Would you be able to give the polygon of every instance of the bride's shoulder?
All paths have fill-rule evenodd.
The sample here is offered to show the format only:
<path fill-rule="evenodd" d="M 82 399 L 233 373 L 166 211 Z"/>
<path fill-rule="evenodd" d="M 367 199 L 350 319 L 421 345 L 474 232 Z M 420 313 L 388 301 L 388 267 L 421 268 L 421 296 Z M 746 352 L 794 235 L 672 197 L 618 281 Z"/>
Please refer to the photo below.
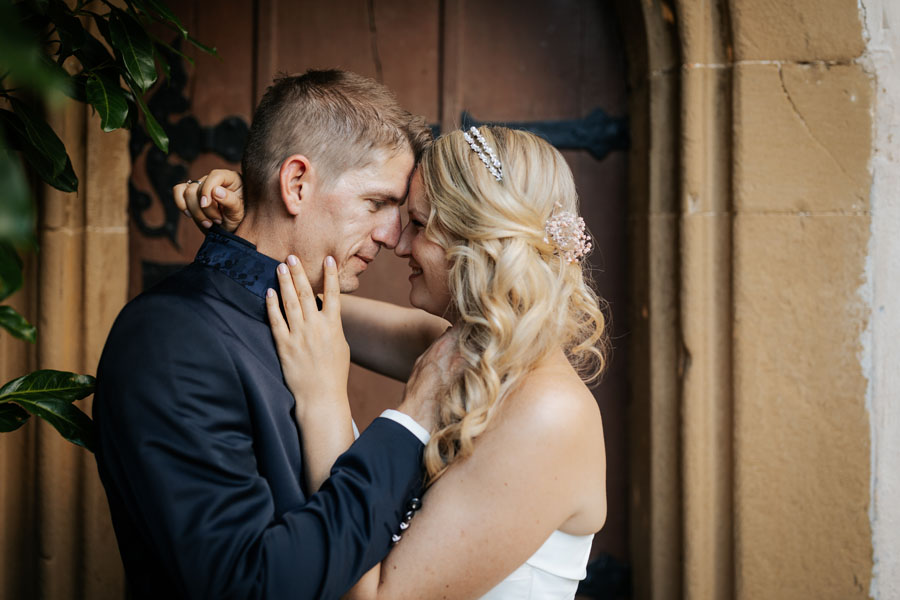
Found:
<path fill-rule="evenodd" d="M 602 428 L 601 414 L 594 396 L 563 357 L 562 362 L 552 359 L 544 362 L 527 374 L 503 402 L 501 426 L 520 433 L 526 431 L 539 438 L 556 438 L 563 435 L 577 442 L 582 433 L 588 439 L 596 439 L 596 431 Z"/>

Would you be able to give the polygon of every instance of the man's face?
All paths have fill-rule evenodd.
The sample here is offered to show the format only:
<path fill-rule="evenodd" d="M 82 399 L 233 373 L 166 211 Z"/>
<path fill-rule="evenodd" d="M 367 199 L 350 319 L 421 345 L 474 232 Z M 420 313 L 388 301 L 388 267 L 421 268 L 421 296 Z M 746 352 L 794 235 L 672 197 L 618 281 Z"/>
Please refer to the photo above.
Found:
<path fill-rule="evenodd" d="M 358 277 L 375 257 L 382 246 L 393 249 L 398 242 L 401 229 L 400 208 L 405 198 L 414 162 L 412 152 L 408 150 L 392 153 L 382 150 L 373 152 L 371 163 L 365 167 L 346 171 L 329 185 L 318 184 L 307 198 L 308 203 L 298 224 L 303 251 L 298 253 L 314 291 L 321 291 L 323 286 L 323 262 L 326 256 L 333 256 L 337 263 L 341 292 L 352 292 L 359 287 Z"/>

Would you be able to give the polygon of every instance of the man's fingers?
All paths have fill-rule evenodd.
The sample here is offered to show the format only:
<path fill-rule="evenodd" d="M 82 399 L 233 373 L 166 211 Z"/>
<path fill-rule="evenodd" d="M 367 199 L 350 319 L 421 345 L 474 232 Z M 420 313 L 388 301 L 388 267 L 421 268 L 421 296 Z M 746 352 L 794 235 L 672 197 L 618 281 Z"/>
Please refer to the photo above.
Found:
<path fill-rule="evenodd" d="M 287 260 L 293 281 L 293 285 L 299 300 L 305 318 L 310 318 L 310 316 L 318 312 L 318 308 L 315 301 L 315 296 L 313 292 L 300 260 L 295 255 L 290 255 Z"/>
<path fill-rule="evenodd" d="M 274 289 L 268 288 L 266 296 L 266 306 L 269 320 L 276 342 L 288 333 L 288 328 L 281 313 L 278 301 L 278 297 Z"/>
<path fill-rule="evenodd" d="M 323 311 L 327 317 L 340 319 L 340 286 L 336 263 L 333 257 L 329 256 L 324 259 L 324 283 L 323 306 Z"/>
<path fill-rule="evenodd" d="M 458 342 L 458 330 L 451 328 L 435 341 L 417 361 L 413 370 L 421 371 L 430 366 L 436 367 L 441 374 L 441 378 L 447 380 L 456 376 L 465 365 L 465 361 L 459 351 Z"/>
<path fill-rule="evenodd" d="M 282 263 L 277 268 L 277 278 L 279 282 L 281 296 L 287 318 L 288 327 L 292 330 L 303 323 L 304 318 L 300 303 L 295 289 L 291 274 L 286 264 Z"/>

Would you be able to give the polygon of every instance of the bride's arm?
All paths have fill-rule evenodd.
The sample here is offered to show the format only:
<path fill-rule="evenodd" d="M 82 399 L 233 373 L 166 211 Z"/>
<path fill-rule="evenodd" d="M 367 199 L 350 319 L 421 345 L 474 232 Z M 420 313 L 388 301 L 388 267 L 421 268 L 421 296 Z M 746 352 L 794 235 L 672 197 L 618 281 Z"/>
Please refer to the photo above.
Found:
<path fill-rule="evenodd" d="M 294 416 L 301 430 L 304 469 L 309 489 L 314 493 L 329 476 L 331 468 L 338 456 L 348 449 L 353 441 L 350 410 L 347 395 L 347 382 L 349 366 L 349 348 L 341 330 L 340 297 L 337 269 L 331 257 L 326 258 L 324 265 L 324 297 L 322 311 L 318 310 L 314 296 L 299 260 L 292 256 L 276 270 L 285 316 L 283 317 L 274 290 L 268 290 L 266 300 L 267 311 L 275 343 L 285 380 L 295 399 Z"/>
<path fill-rule="evenodd" d="M 341 315 L 347 340 L 351 349 L 351 358 L 354 363 L 405 383 L 409 377 L 416 359 L 451 325 L 448 321 L 418 309 L 402 307 L 391 303 L 346 294 L 341 297 Z"/>
<path fill-rule="evenodd" d="M 286 264 L 279 265 L 277 272 L 285 316 L 281 312 L 274 290 L 269 290 L 266 299 L 267 310 L 278 354 L 286 381 L 296 400 L 295 417 L 302 432 L 304 465 L 309 488 L 314 493 L 328 477 L 333 463 L 352 443 L 346 387 L 349 352 L 341 330 L 340 297 L 337 270 L 333 261 L 326 260 L 324 265 L 325 285 L 322 311 L 317 310 L 314 296 L 300 262 L 290 257 Z M 448 334 L 423 355 L 423 361 L 409 379 L 401 409 L 427 428 L 432 426 L 436 391 L 445 386 L 453 371 L 452 360 L 455 355 L 455 338 Z M 346 597 L 357 598 L 379 588 L 380 564 L 366 573 Z"/>
<path fill-rule="evenodd" d="M 381 566 L 377 577 L 367 576 L 352 593 L 353 600 L 443 598 L 447 600 L 480 597 L 526 561 L 558 527 L 580 512 L 586 493 L 593 498 L 602 495 L 605 459 L 602 454 L 602 427 L 598 432 L 599 412 L 587 402 L 572 402 L 568 391 L 555 390 L 556 378 L 507 399 L 496 422 L 476 441 L 474 453 L 467 459 L 454 464 L 430 489 L 423 499 L 423 507 Z"/>
<path fill-rule="evenodd" d="M 448 321 L 419 310 L 361 297 L 346 295 L 341 299 L 341 317 L 346 337 L 351 349 L 351 360 L 366 368 L 401 381 L 407 380 L 417 357 L 449 326 Z M 191 217 L 202 231 L 206 232 L 214 221 L 228 231 L 234 231 L 244 217 L 242 181 L 239 172 L 218 168 L 196 182 L 179 184 L 173 187 L 173 197 L 177 208 Z"/>

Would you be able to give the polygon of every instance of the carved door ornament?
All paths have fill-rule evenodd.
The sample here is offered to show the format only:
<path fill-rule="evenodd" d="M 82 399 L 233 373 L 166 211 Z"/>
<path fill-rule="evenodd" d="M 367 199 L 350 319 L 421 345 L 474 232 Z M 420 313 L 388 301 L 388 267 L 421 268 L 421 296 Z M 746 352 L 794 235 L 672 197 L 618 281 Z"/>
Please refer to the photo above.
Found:
<path fill-rule="evenodd" d="M 166 237 L 178 249 L 177 233 L 181 215 L 174 203 L 171 194 L 171 187 L 189 178 L 187 168 L 181 163 L 169 160 L 173 154 L 189 164 L 201 154 L 213 152 L 229 162 L 239 162 L 249 130 L 246 120 L 236 116 L 227 117 L 215 126 L 202 126 L 193 115 L 189 114 L 190 102 L 184 93 L 187 82 L 187 74 L 183 58 L 167 50 L 165 58 L 170 67 L 170 72 L 148 101 L 148 108 L 169 136 L 171 155 L 166 155 L 153 144 L 141 125 L 132 130 L 129 146 L 132 166 L 148 145 L 144 168 L 153 193 L 137 188 L 132 179 L 129 180 L 129 212 L 140 232 L 147 237 Z M 160 226 L 147 225 L 142 214 L 152 206 L 154 194 L 162 204 L 164 220 Z M 180 38 L 172 43 L 180 50 Z M 172 121 L 176 115 L 185 115 L 176 121 Z"/>

